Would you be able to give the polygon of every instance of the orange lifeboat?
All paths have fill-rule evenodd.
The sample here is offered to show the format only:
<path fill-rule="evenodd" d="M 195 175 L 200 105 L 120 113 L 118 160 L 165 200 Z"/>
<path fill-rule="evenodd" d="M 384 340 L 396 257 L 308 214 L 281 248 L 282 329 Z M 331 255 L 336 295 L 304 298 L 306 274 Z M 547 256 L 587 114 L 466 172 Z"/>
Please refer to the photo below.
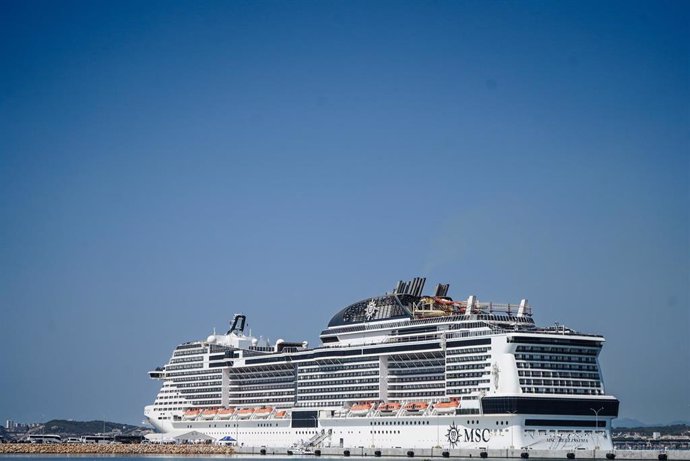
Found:
<path fill-rule="evenodd" d="M 396 412 L 400 410 L 401 406 L 400 403 L 394 402 L 390 403 L 384 403 L 380 404 L 378 408 L 379 412 L 383 415 L 391 415 Z"/>
<path fill-rule="evenodd" d="M 459 407 L 460 403 L 457 399 L 454 399 L 449 401 L 443 402 L 439 402 L 434 404 L 434 408 L 437 414 L 447 414 L 454 413 L 457 408 Z"/>
<path fill-rule="evenodd" d="M 218 418 L 223 419 L 227 419 L 235 413 L 235 409 L 233 408 L 222 408 L 217 411 L 217 414 Z"/>
<path fill-rule="evenodd" d="M 428 404 L 425 402 L 409 402 L 411 403 L 407 403 L 404 407 L 404 410 L 408 413 L 418 413 L 423 412 L 428 408 Z"/>
<path fill-rule="evenodd" d="M 185 420 L 189 420 L 194 419 L 198 416 L 199 416 L 202 411 L 201 409 L 187 409 L 183 414 L 182 418 Z"/>
<path fill-rule="evenodd" d="M 262 406 L 262 407 L 255 409 L 254 413 L 256 417 L 265 418 L 269 416 L 272 412 L 273 411 L 273 407 Z"/>
<path fill-rule="evenodd" d="M 276 418 L 285 418 L 287 415 L 287 411 L 283 410 L 281 410 L 277 412 L 276 413 L 274 416 Z"/>
<path fill-rule="evenodd" d="M 356 404 L 352 406 L 350 410 L 350 414 L 357 416 L 363 416 L 369 413 L 370 410 L 372 409 L 373 405 L 372 403 L 359 403 L 361 404 Z"/>
<path fill-rule="evenodd" d="M 201 418 L 204 419 L 209 420 L 214 418 L 217 414 L 218 409 L 206 409 L 201 412 Z"/>
<path fill-rule="evenodd" d="M 248 418 L 254 413 L 255 409 L 253 408 L 244 408 L 237 411 L 237 417 L 240 419 L 246 419 Z"/>

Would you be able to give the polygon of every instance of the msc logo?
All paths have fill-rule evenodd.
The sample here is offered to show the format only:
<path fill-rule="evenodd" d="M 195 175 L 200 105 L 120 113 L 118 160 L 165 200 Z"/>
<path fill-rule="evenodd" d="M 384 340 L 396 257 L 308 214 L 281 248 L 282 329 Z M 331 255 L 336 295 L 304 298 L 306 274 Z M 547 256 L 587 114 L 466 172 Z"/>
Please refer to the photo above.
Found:
<path fill-rule="evenodd" d="M 454 448 L 456 445 L 462 441 L 467 442 L 488 442 L 490 438 L 490 433 L 489 429 L 481 429 L 477 428 L 463 429 L 461 434 L 461 431 L 453 422 L 449 427 L 446 436 L 450 446 Z"/>
<path fill-rule="evenodd" d="M 456 444 L 460 441 L 460 434 L 458 429 L 453 422 L 449 427 L 449 429 L 447 432 L 446 436 L 449 442 L 450 446 L 454 448 Z"/>

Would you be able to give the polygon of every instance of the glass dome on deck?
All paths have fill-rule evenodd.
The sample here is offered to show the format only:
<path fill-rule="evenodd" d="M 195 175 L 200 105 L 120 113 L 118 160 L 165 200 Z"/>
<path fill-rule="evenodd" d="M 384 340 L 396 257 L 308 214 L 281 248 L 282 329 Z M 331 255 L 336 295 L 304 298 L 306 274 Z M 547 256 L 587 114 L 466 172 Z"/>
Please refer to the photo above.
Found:
<path fill-rule="evenodd" d="M 417 300 L 417 297 L 405 294 L 391 294 L 388 295 L 366 299 L 350 305 L 346 307 L 333 316 L 327 327 L 334 327 L 369 322 L 386 320 L 412 318 L 411 309 L 407 307 Z"/>

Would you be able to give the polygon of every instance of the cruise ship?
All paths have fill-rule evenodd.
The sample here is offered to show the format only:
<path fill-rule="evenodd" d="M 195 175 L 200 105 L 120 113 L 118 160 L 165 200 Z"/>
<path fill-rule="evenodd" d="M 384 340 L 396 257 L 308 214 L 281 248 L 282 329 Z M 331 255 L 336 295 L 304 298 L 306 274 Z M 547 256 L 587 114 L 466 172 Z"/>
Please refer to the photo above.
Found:
<path fill-rule="evenodd" d="M 317 447 L 436 448 L 573 450 L 584 449 L 612 450 L 611 423 L 618 413 L 619 401 L 605 391 L 598 359 L 604 340 L 602 336 L 576 332 L 564 326 L 537 327 L 526 299 L 514 304 L 481 303 L 475 295 L 457 301 L 448 295 L 449 284 L 438 284 L 432 294 L 424 294 L 425 277 L 399 282 L 393 291 L 358 301 L 337 312 L 320 335 L 322 346 L 310 348 L 307 342 L 278 339 L 274 343 L 246 332 L 246 315 L 236 313 L 226 334 L 212 334 L 205 339 L 178 345 L 167 364 L 148 373 L 163 384 L 153 404 L 145 407 L 145 416 L 157 431 L 172 436 L 196 431 L 219 440 L 229 440 L 246 447 Z"/>

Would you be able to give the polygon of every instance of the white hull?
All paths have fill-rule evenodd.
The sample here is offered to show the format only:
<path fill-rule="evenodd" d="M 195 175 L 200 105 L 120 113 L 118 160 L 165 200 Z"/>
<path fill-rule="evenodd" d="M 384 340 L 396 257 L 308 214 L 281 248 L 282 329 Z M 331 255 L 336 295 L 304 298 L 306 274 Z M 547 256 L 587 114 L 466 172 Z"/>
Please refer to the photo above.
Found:
<path fill-rule="evenodd" d="M 470 415 L 436 415 L 423 417 L 370 417 L 320 418 L 316 428 L 292 428 L 290 419 L 219 420 L 213 421 L 156 421 L 155 426 L 159 431 L 173 436 L 187 432 L 197 431 L 219 439 L 228 436 L 235 438 L 240 446 L 271 447 L 285 447 L 307 445 L 314 439 L 320 439 L 314 447 L 330 447 L 419 448 L 510 449 L 561 450 L 613 450 L 609 429 L 600 428 L 596 433 L 594 428 L 570 427 L 525 427 L 525 420 L 532 419 L 531 415 L 494 415 L 490 416 Z M 540 418 L 544 415 L 533 415 Z"/>

